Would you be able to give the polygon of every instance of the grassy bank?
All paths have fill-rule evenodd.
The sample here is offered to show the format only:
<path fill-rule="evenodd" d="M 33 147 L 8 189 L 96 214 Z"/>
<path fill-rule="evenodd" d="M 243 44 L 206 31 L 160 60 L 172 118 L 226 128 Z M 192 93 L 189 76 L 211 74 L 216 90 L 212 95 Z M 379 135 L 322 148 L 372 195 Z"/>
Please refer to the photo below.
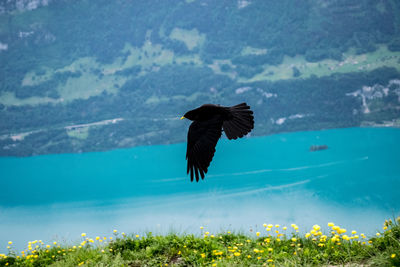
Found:
<path fill-rule="evenodd" d="M 155 236 L 148 232 L 145 236 L 135 235 L 127 235 L 114 230 L 112 236 L 106 237 L 89 237 L 82 233 L 81 240 L 74 245 L 59 244 L 56 240 L 50 244 L 44 244 L 41 240 L 29 241 L 26 250 L 17 252 L 13 248 L 12 240 L 8 243 L 8 255 L 0 254 L 0 266 L 297 266 L 310 266 L 314 265 L 337 266 L 345 265 L 350 266 L 400 266 L 400 217 L 393 221 L 389 220 L 385 221 L 382 230 L 372 237 L 368 237 L 354 230 L 347 230 L 330 222 L 324 232 L 319 225 L 315 225 L 306 233 L 296 225 L 286 226 L 263 224 L 263 233 L 251 231 L 247 234 L 226 232 L 222 233 L 209 233 L 206 228 L 201 227 L 202 236 L 187 234 L 170 234 L 162 236 Z"/>

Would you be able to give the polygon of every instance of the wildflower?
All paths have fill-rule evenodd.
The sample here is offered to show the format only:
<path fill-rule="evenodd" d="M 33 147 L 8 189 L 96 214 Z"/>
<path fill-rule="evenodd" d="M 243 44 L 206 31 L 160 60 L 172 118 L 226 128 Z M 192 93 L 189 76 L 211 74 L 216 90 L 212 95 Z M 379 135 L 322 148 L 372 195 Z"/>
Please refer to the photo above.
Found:
<path fill-rule="evenodd" d="M 319 225 L 315 225 L 314 224 L 313 229 L 316 231 L 320 230 L 320 226 Z"/>
<path fill-rule="evenodd" d="M 266 231 L 271 231 L 271 228 L 266 228 Z"/>
<path fill-rule="evenodd" d="M 376 236 L 380 236 L 380 233 L 376 233 Z"/>
<path fill-rule="evenodd" d="M 287 230 L 287 227 L 285 226 L 281 229 L 286 230 Z"/>
<path fill-rule="evenodd" d="M 340 232 L 342 234 L 347 232 L 347 230 L 343 228 L 342 228 L 341 227 Z"/>
<path fill-rule="evenodd" d="M 139 238 L 139 235 L 138 234 L 134 237 Z"/>
<path fill-rule="evenodd" d="M 256 247 L 253 251 L 256 253 L 260 252 L 259 251 Z"/>
<path fill-rule="evenodd" d="M 51 246 L 50 245 L 46 245 L 46 248 L 50 248 Z"/>
<path fill-rule="evenodd" d="M 350 233 L 352 233 L 354 235 L 358 232 L 354 230 Z"/>
<path fill-rule="evenodd" d="M 86 233 L 82 233 L 81 235 L 82 237 L 86 237 Z"/>
<path fill-rule="evenodd" d="M 273 259 L 268 259 L 267 262 L 273 262 Z"/>
<path fill-rule="evenodd" d="M 260 236 L 260 232 L 256 232 L 256 236 L 259 237 Z"/>
<path fill-rule="evenodd" d="M 94 239 L 99 240 L 100 240 L 100 237 L 98 236 Z"/>
<path fill-rule="evenodd" d="M 266 228 L 267 226 L 266 222 L 265 224 L 264 222 L 263 227 Z"/>
<path fill-rule="evenodd" d="M 270 252 L 274 251 L 273 250 L 273 248 L 268 248 L 267 250 Z"/>
<path fill-rule="evenodd" d="M 251 258 L 251 255 L 247 255 L 247 258 Z"/>
<path fill-rule="evenodd" d="M 387 228 L 389 227 L 385 226 L 384 225 L 383 230 L 387 230 Z"/>
<path fill-rule="evenodd" d="M 205 258 L 206 255 L 204 254 L 206 253 L 202 253 L 201 256 L 203 258 Z"/>
<path fill-rule="evenodd" d="M 234 255 L 235 256 L 239 256 L 242 255 L 238 252 L 235 252 Z"/>
<path fill-rule="evenodd" d="M 294 242 L 298 241 L 297 240 L 297 239 L 293 237 L 291 240 Z"/>
<path fill-rule="evenodd" d="M 117 233 L 117 230 L 115 229 L 114 228 L 113 233 Z"/>
<path fill-rule="evenodd" d="M 200 226 L 200 229 L 203 230 L 205 228 L 202 226 Z"/>
<path fill-rule="evenodd" d="M 260 256 L 256 258 L 259 260 L 262 258 Z"/>
<path fill-rule="evenodd" d="M 58 242 L 54 241 L 53 244 L 56 245 L 57 243 Z"/>
<path fill-rule="evenodd" d="M 396 256 L 396 254 L 391 254 L 391 258 L 395 258 Z"/>
<path fill-rule="evenodd" d="M 333 222 L 329 222 L 328 225 L 329 227 L 333 227 L 334 225 L 334 223 Z"/>
<path fill-rule="evenodd" d="M 358 239 L 359 237 L 360 236 L 356 235 L 355 234 L 354 239 Z"/>
<path fill-rule="evenodd" d="M 14 243 L 11 241 L 9 241 L 8 244 L 11 245 Z"/>

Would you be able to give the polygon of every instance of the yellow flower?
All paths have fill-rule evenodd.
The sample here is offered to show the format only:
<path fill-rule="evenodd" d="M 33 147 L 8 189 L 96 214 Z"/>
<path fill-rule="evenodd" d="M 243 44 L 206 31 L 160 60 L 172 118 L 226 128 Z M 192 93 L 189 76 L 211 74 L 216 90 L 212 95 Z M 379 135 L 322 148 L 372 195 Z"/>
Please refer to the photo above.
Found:
<path fill-rule="evenodd" d="M 266 231 L 271 231 L 271 228 L 266 228 Z"/>
<path fill-rule="evenodd" d="M 266 222 L 265 224 L 264 222 L 263 227 L 266 228 L 267 226 Z"/>
<path fill-rule="evenodd" d="M 380 233 L 376 233 L 376 236 L 380 236 Z"/>
<path fill-rule="evenodd" d="M 11 245 L 14 243 L 11 241 L 9 241 L 8 244 Z"/>
<path fill-rule="evenodd" d="M 267 250 L 270 252 L 274 251 L 273 250 L 273 248 L 268 248 Z"/>
<path fill-rule="evenodd" d="M 259 237 L 260 236 L 260 232 L 256 232 L 256 236 Z"/>
<path fill-rule="evenodd" d="M 50 245 L 46 245 L 46 248 L 50 248 L 51 246 Z"/>
<path fill-rule="evenodd" d="M 113 233 L 117 233 L 117 230 L 115 229 L 114 228 Z"/>
<path fill-rule="evenodd" d="M 56 245 L 57 243 L 58 242 L 54 241 L 53 244 Z"/>
<path fill-rule="evenodd" d="M 202 253 L 201 256 L 203 258 L 205 258 L 206 255 L 204 254 L 206 253 Z"/>
<path fill-rule="evenodd" d="M 100 237 L 98 236 L 94 239 L 99 240 L 100 240 Z"/>
<path fill-rule="evenodd" d="M 259 260 L 262 258 L 260 256 L 256 258 Z"/>
<path fill-rule="evenodd" d="M 385 226 L 384 225 L 383 230 L 387 230 L 387 228 L 389 227 Z"/>
<path fill-rule="evenodd" d="M 347 230 L 343 228 L 342 228 L 341 227 L 340 232 L 342 234 L 347 232 Z"/>
<path fill-rule="evenodd" d="M 259 251 L 256 247 L 253 251 L 256 253 L 260 252 Z"/>
<path fill-rule="evenodd" d="M 286 230 L 287 230 L 287 227 L 285 226 L 281 229 Z"/>
<path fill-rule="evenodd" d="M 395 258 L 396 256 L 396 254 L 391 254 L 391 258 Z"/>
<path fill-rule="evenodd" d="M 333 222 L 329 222 L 328 225 L 329 227 L 333 227 L 334 225 L 334 223 Z"/>
<path fill-rule="evenodd" d="M 82 233 L 81 235 L 82 237 L 86 237 L 86 233 Z M 83 264 L 83 263 L 82 262 L 82 264 Z"/>
<path fill-rule="evenodd" d="M 251 258 L 251 255 L 248 255 L 247 258 Z"/>
<path fill-rule="evenodd" d="M 200 229 L 203 230 L 205 228 L 202 226 L 200 226 Z"/>
<path fill-rule="evenodd" d="M 268 259 L 267 262 L 273 262 L 273 259 Z"/>
<path fill-rule="evenodd" d="M 139 238 L 139 235 L 138 234 L 134 237 Z"/>
<path fill-rule="evenodd" d="M 320 230 L 320 226 L 319 225 L 315 225 L 314 224 L 313 229 L 316 231 Z"/>
<path fill-rule="evenodd" d="M 234 255 L 235 256 L 239 256 L 242 255 L 238 252 L 235 252 Z"/>
<path fill-rule="evenodd" d="M 291 237 L 291 241 L 296 242 L 297 240 L 297 239 L 293 237 L 292 239 Z"/>
<path fill-rule="evenodd" d="M 311 236 L 311 234 L 310 233 L 306 233 L 305 236 L 307 238 Z"/>

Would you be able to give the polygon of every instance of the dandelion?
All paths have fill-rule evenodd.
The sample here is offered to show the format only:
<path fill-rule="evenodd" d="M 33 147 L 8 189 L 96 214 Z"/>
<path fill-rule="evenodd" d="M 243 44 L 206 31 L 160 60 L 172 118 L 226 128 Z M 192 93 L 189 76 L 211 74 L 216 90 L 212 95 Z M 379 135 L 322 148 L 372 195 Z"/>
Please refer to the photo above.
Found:
<path fill-rule="evenodd" d="M 118 232 L 117 231 L 115 228 L 113 231 L 114 234 Z"/>
<path fill-rule="evenodd" d="M 11 245 L 14 243 L 12 241 L 8 241 L 8 244 Z"/>
<path fill-rule="evenodd" d="M 86 237 L 86 233 L 81 233 L 82 238 L 83 237 Z"/>
<path fill-rule="evenodd" d="M 287 230 L 287 227 L 285 226 L 281 229 L 286 230 Z"/>
<path fill-rule="evenodd" d="M 290 241 L 296 242 L 298 240 L 294 237 L 290 239 L 292 240 Z"/>
<path fill-rule="evenodd" d="M 202 226 L 200 226 L 200 229 L 203 230 L 205 228 Z"/>
<path fill-rule="evenodd" d="M 256 236 L 259 237 L 260 236 L 260 232 L 256 232 Z"/>
<path fill-rule="evenodd" d="M 376 236 L 380 237 L 378 236 L 382 235 L 380 233 L 376 233 Z"/>
<path fill-rule="evenodd" d="M 389 227 L 385 226 L 384 225 L 383 230 L 387 230 L 387 228 Z"/>
<path fill-rule="evenodd" d="M 202 253 L 201 256 L 203 258 L 205 258 L 206 255 L 204 254 L 206 253 Z"/>
<path fill-rule="evenodd" d="M 305 236 L 307 238 L 308 238 L 312 235 L 310 233 L 306 233 Z"/>
<path fill-rule="evenodd" d="M 334 223 L 333 222 L 329 222 L 328 225 L 329 227 L 333 227 L 334 225 Z"/>
<path fill-rule="evenodd" d="M 242 254 L 238 252 L 236 252 L 235 251 L 234 256 L 240 256 Z"/>
<path fill-rule="evenodd" d="M 134 237 L 139 238 L 139 235 L 138 234 Z"/>
<path fill-rule="evenodd" d="M 316 231 L 320 230 L 320 226 L 319 225 L 315 225 L 314 224 L 313 229 Z"/>
<path fill-rule="evenodd" d="M 273 262 L 273 259 L 268 259 L 267 262 Z"/>
<path fill-rule="evenodd" d="M 396 254 L 391 254 L 391 258 L 395 258 L 396 256 Z"/>
<path fill-rule="evenodd" d="M 358 232 L 354 230 L 350 233 L 352 233 L 354 235 Z"/>
<path fill-rule="evenodd" d="M 266 222 L 265 224 L 264 222 L 263 227 L 266 228 L 267 226 Z"/>
<path fill-rule="evenodd" d="M 273 250 L 273 248 L 268 248 L 268 250 L 267 248 L 268 252 L 272 252 Z"/>

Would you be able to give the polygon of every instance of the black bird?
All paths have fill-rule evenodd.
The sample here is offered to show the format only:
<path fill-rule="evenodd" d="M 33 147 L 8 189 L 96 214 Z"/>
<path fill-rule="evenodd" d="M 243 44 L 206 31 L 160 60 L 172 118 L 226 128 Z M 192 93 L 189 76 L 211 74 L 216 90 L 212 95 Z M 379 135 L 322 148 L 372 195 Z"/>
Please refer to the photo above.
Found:
<path fill-rule="evenodd" d="M 196 181 L 199 182 L 199 175 L 203 180 L 214 155 L 216 145 L 221 135 L 223 129 L 228 139 L 236 139 L 242 137 L 251 131 L 254 127 L 254 120 L 253 113 L 245 102 L 231 107 L 227 107 L 211 104 L 205 104 L 193 110 L 187 112 L 181 119 L 185 118 L 193 121 L 189 127 L 186 157 L 187 161 L 187 174 L 190 172 L 191 182 L 196 176 Z"/>

